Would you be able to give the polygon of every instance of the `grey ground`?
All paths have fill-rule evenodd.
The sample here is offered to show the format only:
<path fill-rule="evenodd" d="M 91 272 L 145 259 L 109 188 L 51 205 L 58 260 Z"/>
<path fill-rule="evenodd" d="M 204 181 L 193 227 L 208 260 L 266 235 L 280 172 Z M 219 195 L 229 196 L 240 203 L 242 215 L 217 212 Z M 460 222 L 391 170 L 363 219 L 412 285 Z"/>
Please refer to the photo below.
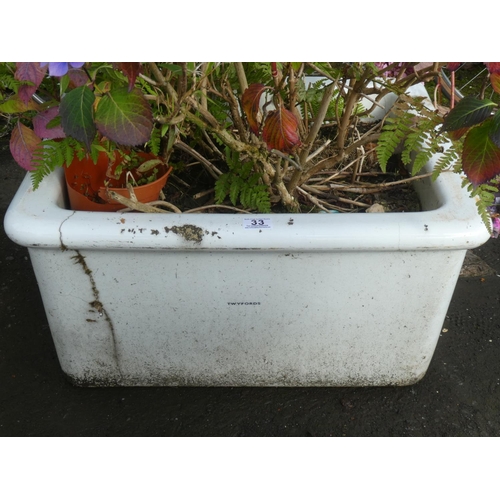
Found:
<path fill-rule="evenodd" d="M 77 388 L 68 382 L 60 369 L 27 251 L 13 243 L 6 237 L 2 226 L 0 233 L 0 436 L 500 436 L 500 268 L 500 240 L 492 240 L 470 254 L 458 283 L 433 360 L 425 377 L 417 384 L 407 387 L 355 388 Z M 13 162 L 4 142 L 0 141 L 0 219 L 25 174 Z"/>

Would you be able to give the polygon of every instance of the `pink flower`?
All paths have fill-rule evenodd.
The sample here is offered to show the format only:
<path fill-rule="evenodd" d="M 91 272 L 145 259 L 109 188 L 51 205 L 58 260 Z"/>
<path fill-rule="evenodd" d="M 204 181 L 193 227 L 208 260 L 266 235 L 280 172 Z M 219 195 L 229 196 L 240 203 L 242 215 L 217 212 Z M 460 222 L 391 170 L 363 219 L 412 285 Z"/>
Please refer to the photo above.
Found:
<path fill-rule="evenodd" d="M 383 73 L 384 78 L 385 77 L 394 77 L 398 76 L 404 63 L 400 62 L 394 67 L 390 70 Z M 374 63 L 377 68 L 381 70 L 386 68 L 393 64 L 393 62 L 376 62 Z M 403 74 L 408 73 L 413 73 L 413 70 L 410 68 L 406 68 Z"/>

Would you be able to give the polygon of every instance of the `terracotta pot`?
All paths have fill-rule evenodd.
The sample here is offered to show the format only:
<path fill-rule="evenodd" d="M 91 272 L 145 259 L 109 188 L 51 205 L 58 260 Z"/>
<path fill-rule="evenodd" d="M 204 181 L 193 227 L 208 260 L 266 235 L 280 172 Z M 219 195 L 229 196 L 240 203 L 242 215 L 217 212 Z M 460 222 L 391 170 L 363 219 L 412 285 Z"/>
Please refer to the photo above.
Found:
<path fill-rule="evenodd" d="M 109 161 L 106 153 L 101 153 L 95 165 L 91 159 L 85 158 L 79 161 L 76 157 L 69 167 L 65 168 L 65 178 L 68 191 L 70 206 L 73 210 L 102 211 L 113 212 L 126 207 L 124 205 L 110 199 L 107 194 L 108 188 L 130 199 L 128 190 L 125 186 L 125 173 L 117 180 L 107 176 Z M 134 193 L 140 202 L 145 203 L 157 200 L 160 192 L 165 185 L 172 168 L 165 165 L 160 165 L 157 181 L 134 188 Z M 147 153 L 139 153 L 144 159 L 154 159 L 154 155 Z M 115 164 L 110 167 L 112 172 L 119 163 L 118 159 Z"/>

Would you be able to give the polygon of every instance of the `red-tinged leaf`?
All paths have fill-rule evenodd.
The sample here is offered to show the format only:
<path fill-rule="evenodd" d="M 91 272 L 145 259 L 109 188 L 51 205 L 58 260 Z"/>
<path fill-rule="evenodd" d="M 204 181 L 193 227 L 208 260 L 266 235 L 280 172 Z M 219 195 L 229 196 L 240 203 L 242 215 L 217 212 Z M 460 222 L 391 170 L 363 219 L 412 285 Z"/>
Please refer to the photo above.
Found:
<path fill-rule="evenodd" d="M 20 122 L 18 122 L 12 132 L 9 146 L 12 155 L 15 161 L 23 168 L 27 170 L 33 170 L 34 168 L 32 165 L 33 155 L 34 151 L 40 146 L 41 140 L 33 131 Z"/>
<path fill-rule="evenodd" d="M 464 140 L 462 159 L 462 167 L 465 173 L 472 184 L 477 185 L 485 183 L 489 181 L 500 174 L 500 148 L 494 144 L 491 138 L 490 133 L 495 126 L 492 119 L 471 129 Z"/>
<path fill-rule="evenodd" d="M 88 150 L 90 150 L 90 146 L 96 134 L 96 129 L 93 117 L 93 105 L 95 97 L 92 91 L 88 87 L 84 86 L 75 88 L 66 94 L 61 100 L 59 111 L 61 118 L 62 127 L 66 135 L 74 138 L 84 143 Z"/>
<path fill-rule="evenodd" d="M 47 71 L 47 67 L 40 67 L 40 63 L 36 62 L 22 62 L 16 64 L 15 78 L 20 81 L 28 81 L 33 83 L 33 85 L 20 85 L 18 93 L 22 101 L 27 104 L 40 85 Z"/>
<path fill-rule="evenodd" d="M 135 88 L 130 92 L 124 87 L 112 90 L 104 95 L 99 102 L 96 112 L 95 119 L 98 130 L 109 139 L 119 144 L 127 146 L 137 146 L 145 143 L 149 140 L 153 125 L 153 118 L 151 108 L 145 97 L 139 89 Z"/>
<path fill-rule="evenodd" d="M 294 114 L 285 108 L 280 108 L 269 113 L 266 119 L 263 131 L 263 140 L 266 142 L 268 149 L 275 149 L 285 153 L 291 153 L 300 143 L 300 139 L 298 131 L 298 121 Z"/>
<path fill-rule="evenodd" d="M 455 71 L 459 68 L 462 63 L 460 62 L 450 62 L 446 63 L 446 68 L 450 71 Z"/>
<path fill-rule="evenodd" d="M 460 139 L 469 129 L 468 127 L 464 127 L 466 128 L 456 129 L 458 130 L 449 131 L 448 133 L 452 140 L 456 141 Z"/>
<path fill-rule="evenodd" d="M 254 134 L 258 135 L 260 126 L 260 97 L 267 87 L 259 83 L 252 83 L 245 91 L 242 96 L 242 107 L 244 111 L 251 129 Z"/>
<path fill-rule="evenodd" d="M 127 77 L 129 81 L 128 90 L 131 91 L 135 84 L 136 79 L 140 72 L 141 68 L 141 63 L 137 62 L 121 62 L 123 63 L 118 63 L 118 67 Z"/>
<path fill-rule="evenodd" d="M 59 106 L 55 106 L 40 113 L 34 117 L 33 122 L 34 131 L 36 135 L 43 139 L 51 139 L 62 138 L 66 137 L 61 124 L 55 127 L 47 126 L 54 119 L 59 116 Z"/>
<path fill-rule="evenodd" d="M 500 62 L 486 62 L 484 63 L 487 68 L 489 72 L 489 73 L 493 74 L 500 73 Z"/>
<path fill-rule="evenodd" d="M 469 128 L 482 122 L 491 116 L 492 108 L 496 107 L 495 103 L 487 99 L 479 99 L 472 96 L 467 96 L 458 102 L 456 106 L 449 112 L 444 121 L 442 131 L 456 131 L 465 128 Z"/>
<path fill-rule="evenodd" d="M 500 93 L 500 73 L 490 73 L 490 81 L 495 92 Z"/>
<path fill-rule="evenodd" d="M 89 83 L 89 78 L 87 74 L 83 69 L 79 68 L 69 68 L 67 75 L 69 79 L 69 88 L 72 89 L 83 86 Z"/>

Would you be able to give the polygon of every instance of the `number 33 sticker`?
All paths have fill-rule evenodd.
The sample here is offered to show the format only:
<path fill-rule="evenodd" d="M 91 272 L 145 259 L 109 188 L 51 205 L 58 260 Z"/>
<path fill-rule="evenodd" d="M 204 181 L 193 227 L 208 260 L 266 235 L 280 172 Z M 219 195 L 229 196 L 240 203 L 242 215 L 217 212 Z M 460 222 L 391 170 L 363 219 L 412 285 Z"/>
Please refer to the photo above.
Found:
<path fill-rule="evenodd" d="M 245 229 L 269 229 L 272 227 L 270 218 L 254 218 L 250 219 L 244 219 L 244 220 L 243 224 Z"/>

